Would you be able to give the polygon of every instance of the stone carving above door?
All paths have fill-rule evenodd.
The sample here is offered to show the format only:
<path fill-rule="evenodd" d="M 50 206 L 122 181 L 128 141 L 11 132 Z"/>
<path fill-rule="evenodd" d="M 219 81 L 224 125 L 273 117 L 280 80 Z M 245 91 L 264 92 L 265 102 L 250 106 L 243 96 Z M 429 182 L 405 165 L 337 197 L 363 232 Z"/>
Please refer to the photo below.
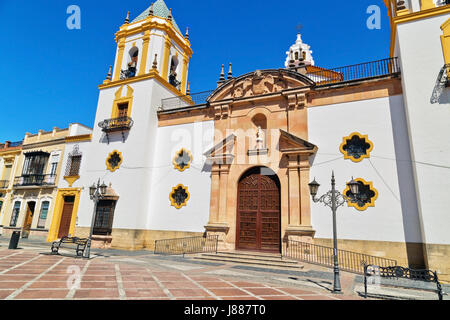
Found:
<path fill-rule="evenodd" d="M 218 88 L 206 99 L 210 102 L 223 100 L 245 98 L 281 92 L 289 89 L 302 88 L 307 88 L 313 86 L 314 84 L 310 79 L 303 75 L 284 69 L 274 70 L 257 70 L 239 77 L 230 79 Z"/>

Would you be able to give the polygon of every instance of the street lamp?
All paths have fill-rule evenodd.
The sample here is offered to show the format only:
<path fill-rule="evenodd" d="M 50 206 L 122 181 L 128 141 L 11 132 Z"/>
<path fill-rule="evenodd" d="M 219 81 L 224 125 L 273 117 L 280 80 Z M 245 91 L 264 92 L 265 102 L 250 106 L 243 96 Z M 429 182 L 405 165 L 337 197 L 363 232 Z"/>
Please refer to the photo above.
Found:
<path fill-rule="evenodd" d="M 333 219 L 333 242 L 334 248 L 333 252 L 334 260 L 334 284 L 332 292 L 338 294 L 342 293 L 340 282 L 338 259 L 337 243 L 336 222 L 336 211 L 338 207 L 343 205 L 347 201 L 351 199 L 345 195 L 341 194 L 339 191 L 335 190 L 335 184 L 334 171 L 332 174 L 331 183 L 332 189 L 317 199 L 316 197 L 320 184 L 314 179 L 309 185 L 310 192 L 312 199 L 315 203 L 321 202 L 332 209 Z M 353 195 L 357 195 L 359 192 L 359 184 L 353 178 L 347 185 L 349 186 L 350 190 Z"/>
<path fill-rule="evenodd" d="M 90 257 L 90 251 L 93 232 L 97 207 L 98 202 L 105 196 L 107 187 L 104 182 L 100 185 L 100 178 L 95 186 L 95 182 L 90 188 L 89 186 L 89 191 L 90 199 L 94 201 L 94 210 L 93 212 L 91 224 L 86 253 L 85 252 L 85 257 L 89 259 Z"/>

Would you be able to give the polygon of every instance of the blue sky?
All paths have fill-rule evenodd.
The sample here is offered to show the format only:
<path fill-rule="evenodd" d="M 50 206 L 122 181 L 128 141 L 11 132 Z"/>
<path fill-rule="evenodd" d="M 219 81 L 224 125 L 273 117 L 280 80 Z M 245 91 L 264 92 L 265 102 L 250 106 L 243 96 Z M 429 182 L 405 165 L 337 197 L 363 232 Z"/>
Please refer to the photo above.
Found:
<path fill-rule="evenodd" d="M 2 49 L 0 53 L 2 64 L 1 91 L 2 119 L 0 127 L 0 141 L 15 141 L 22 140 L 26 132 L 35 133 L 40 129 L 50 130 L 55 126 L 65 129 L 70 123 L 77 122 L 93 127 L 98 97 L 98 85 L 105 79 L 109 64 L 113 64 L 116 47 L 114 36 L 129 10 L 132 20 L 148 7 L 152 1 L 144 0 L 70 0 L 0 0 L 0 25 L 2 29 Z M 182 31 L 189 27 L 190 39 L 194 54 L 191 60 L 189 75 L 192 93 L 215 88 L 219 76 L 221 64 L 233 63 L 233 72 L 235 76 L 259 69 L 284 67 L 285 53 L 296 38 L 297 26 L 302 24 L 302 39 L 311 46 L 316 65 L 331 68 L 389 57 L 390 26 L 382 0 L 310 1 L 301 0 L 267 1 L 166 0 L 166 4 L 173 9 L 173 15 Z M 71 5 L 78 5 L 81 10 L 81 30 L 70 30 L 66 27 L 67 9 Z M 381 9 L 381 29 L 370 30 L 365 26 L 369 15 L 365 12 L 370 5 L 378 5 Z"/>

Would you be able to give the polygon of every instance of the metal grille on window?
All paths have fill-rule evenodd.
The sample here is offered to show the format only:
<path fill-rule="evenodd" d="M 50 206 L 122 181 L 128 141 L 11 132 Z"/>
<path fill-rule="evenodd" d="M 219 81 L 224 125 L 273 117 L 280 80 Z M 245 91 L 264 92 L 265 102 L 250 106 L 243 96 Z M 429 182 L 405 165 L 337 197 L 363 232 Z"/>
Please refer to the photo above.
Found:
<path fill-rule="evenodd" d="M 49 206 L 49 201 L 45 201 L 43 202 L 42 203 L 39 218 L 37 227 L 40 228 L 44 228 L 48 212 Z"/>
<path fill-rule="evenodd" d="M 190 167 L 190 163 L 192 162 L 192 156 L 190 153 L 190 152 L 183 148 L 178 152 L 177 153 L 173 161 L 174 164 L 176 169 L 180 170 L 178 171 L 183 171 L 188 168 Z"/>
<path fill-rule="evenodd" d="M 100 235 L 110 235 L 112 231 L 112 227 L 113 217 L 115 205 L 115 201 L 111 200 L 100 200 L 97 206 L 96 218 L 95 219 L 93 234 Z"/>
<path fill-rule="evenodd" d="M 80 165 L 81 165 L 82 154 L 79 150 L 79 146 L 75 145 L 72 152 L 69 155 L 65 173 L 65 176 L 78 176 L 79 174 Z"/>
<path fill-rule="evenodd" d="M 170 198 L 172 206 L 176 207 L 178 209 L 182 207 L 183 206 L 185 206 L 190 196 L 186 186 L 181 185 L 175 186 L 177 187 L 172 188 L 172 192 L 170 194 Z"/>
<path fill-rule="evenodd" d="M 353 194 L 348 186 L 344 191 L 344 194 L 349 198 L 348 205 L 353 207 L 361 211 L 365 210 L 369 207 L 375 206 L 375 201 L 378 196 L 378 192 L 373 186 L 372 182 L 368 182 L 361 178 L 353 179 L 358 182 L 359 186 L 359 190 L 358 194 Z"/>

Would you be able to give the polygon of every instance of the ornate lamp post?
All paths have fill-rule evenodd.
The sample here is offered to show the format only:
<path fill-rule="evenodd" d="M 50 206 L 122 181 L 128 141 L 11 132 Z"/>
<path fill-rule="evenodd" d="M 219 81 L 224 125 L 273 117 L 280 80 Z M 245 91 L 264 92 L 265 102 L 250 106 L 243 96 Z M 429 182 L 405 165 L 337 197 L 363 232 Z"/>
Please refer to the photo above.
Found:
<path fill-rule="evenodd" d="M 338 294 L 342 293 L 340 282 L 338 259 L 337 243 L 336 220 L 336 212 L 337 208 L 343 205 L 346 201 L 350 200 L 348 197 L 335 190 L 335 184 L 334 171 L 332 174 L 331 183 L 332 189 L 317 199 L 316 196 L 320 185 L 315 179 L 309 184 L 310 192 L 312 199 L 315 203 L 320 202 L 327 206 L 331 208 L 333 217 L 333 240 L 334 248 L 333 252 L 334 260 L 334 284 L 332 292 Z M 359 183 L 352 179 L 348 184 L 349 187 L 352 194 L 357 195 L 359 192 Z"/>
<path fill-rule="evenodd" d="M 90 199 L 94 201 L 94 210 L 93 212 L 88 243 L 86 252 L 85 257 L 89 259 L 90 257 L 90 251 L 93 232 L 97 207 L 98 202 L 103 198 L 106 193 L 107 185 L 106 186 L 104 182 L 100 185 L 100 178 L 97 183 L 97 185 L 93 184 L 89 189 Z"/>

